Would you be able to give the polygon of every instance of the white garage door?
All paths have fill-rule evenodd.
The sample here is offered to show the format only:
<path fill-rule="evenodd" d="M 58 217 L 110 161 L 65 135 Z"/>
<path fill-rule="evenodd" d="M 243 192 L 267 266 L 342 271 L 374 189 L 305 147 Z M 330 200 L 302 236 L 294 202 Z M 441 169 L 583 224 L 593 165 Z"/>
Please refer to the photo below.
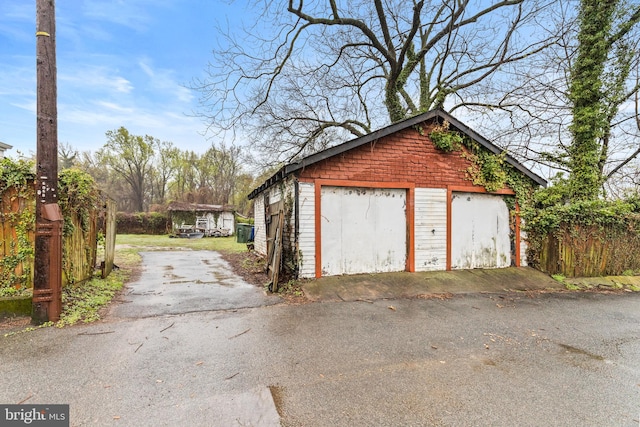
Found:
<path fill-rule="evenodd" d="M 382 189 L 323 186 L 321 190 L 321 246 L 322 275 L 332 275 L 400 271 L 404 271 L 406 266 L 406 189 Z"/>
<path fill-rule="evenodd" d="M 460 193 L 454 192 L 452 196 L 451 214 L 452 228 L 451 255 L 451 269 L 494 268 L 507 267 L 511 265 L 511 253 L 509 219 L 509 211 L 502 197 L 494 195 L 471 193 Z"/>

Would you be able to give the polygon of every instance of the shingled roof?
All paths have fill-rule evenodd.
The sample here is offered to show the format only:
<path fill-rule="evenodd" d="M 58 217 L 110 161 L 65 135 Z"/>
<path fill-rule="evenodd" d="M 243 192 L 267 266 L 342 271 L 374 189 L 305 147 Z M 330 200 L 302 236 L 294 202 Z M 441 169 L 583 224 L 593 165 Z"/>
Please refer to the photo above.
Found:
<path fill-rule="evenodd" d="M 286 165 L 249 194 L 249 199 L 253 199 L 258 194 L 295 172 L 301 169 L 345 152 L 360 146 L 374 141 L 410 127 L 435 119 L 441 122 L 447 121 L 451 127 L 466 135 L 494 154 L 501 154 L 506 151 L 497 146 L 448 113 L 440 109 L 429 111 L 385 127 L 379 130 L 316 153 Z M 547 181 L 523 165 L 510 155 L 505 152 L 505 161 L 510 165 L 538 184 L 546 187 Z"/>
<path fill-rule="evenodd" d="M 167 209 L 168 211 L 187 212 L 233 212 L 235 209 L 235 207 L 231 205 L 219 205 L 199 204 L 180 202 L 173 202 L 168 205 Z"/>

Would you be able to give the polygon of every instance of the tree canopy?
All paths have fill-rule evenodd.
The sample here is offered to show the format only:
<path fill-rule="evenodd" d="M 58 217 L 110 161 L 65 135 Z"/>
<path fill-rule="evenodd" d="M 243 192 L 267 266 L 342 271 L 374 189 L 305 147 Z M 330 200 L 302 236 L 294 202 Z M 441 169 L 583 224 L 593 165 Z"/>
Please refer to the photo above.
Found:
<path fill-rule="evenodd" d="M 117 201 L 119 211 L 140 212 L 161 208 L 171 201 L 211 204 L 226 204 L 243 201 L 236 191 L 243 191 L 254 182 L 252 177 L 244 172 L 242 166 L 242 150 L 238 147 L 222 144 L 213 144 L 202 154 L 179 149 L 172 142 L 164 141 L 149 135 L 142 136 L 132 134 L 124 126 L 106 133 L 107 141 L 103 147 L 94 154 L 87 152 L 79 154 L 66 145 L 59 155 L 64 158 L 69 158 L 69 153 L 74 153 L 73 164 L 90 173 L 103 190 Z M 238 207 L 245 215 L 251 207 L 246 203 L 240 203 Z"/>
<path fill-rule="evenodd" d="M 637 191 L 640 186 L 640 169 L 637 157 L 640 153 L 640 130 L 638 93 L 640 88 L 640 29 L 638 23 L 640 16 L 640 4 L 637 0 L 602 2 L 591 0 L 558 3 L 555 7 L 556 12 L 547 23 L 561 36 L 555 44 L 510 70 L 501 93 L 487 93 L 484 103 L 474 106 L 466 105 L 474 111 L 469 115 L 479 119 L 479 129 L 523 160 L 529 160 L 544 166 L 546 171 L 563 171 L 569 179 L 568 198 L 595 198 L 601 196 L 604 189 L 609 197 L 621 197 L 630 190 Z"/>
<path fill-rule="evenodd" d="M 208 78 L 193 83 L 202 95 L 203 112 L 214 126 L 230 129 L 242 129 L 246 137 L 272 161 L 287 160 L 331 145 L 339 137 L 360 136 L 387 124 L 436 108 L 456 109 L 469 103 L 478 105 L 486 91 L 497 90 L 501 82 L 495 77 L 507 65 L 517 63 L 543 50 L 557 40 L 553 33 L 536 31 L 537 23 L 549 10 L 554 0 L 541 1 L 505 0 L 488 3 L 467 0 L 399 1 L 366 0 L 354 1 L 338 0 L 277 2 L 266 0 L 254 2 L 253 8 L 262 11 L 259 21 L 241 36 L 226 34 L 208 67 Z"/>

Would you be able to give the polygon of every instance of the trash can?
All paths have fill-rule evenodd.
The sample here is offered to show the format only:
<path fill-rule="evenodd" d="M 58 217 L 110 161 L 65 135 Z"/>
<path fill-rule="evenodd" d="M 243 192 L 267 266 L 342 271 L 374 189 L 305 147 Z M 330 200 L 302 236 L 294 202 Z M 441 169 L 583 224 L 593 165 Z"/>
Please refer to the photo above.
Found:
<path fill-rule="evenodd" d="M 239 223 L 236 227 L 236 234 L 237 242 L 240 243 L 245 243 L 249 242 L 251 231 L 252 225 L 250 224 Z"/>

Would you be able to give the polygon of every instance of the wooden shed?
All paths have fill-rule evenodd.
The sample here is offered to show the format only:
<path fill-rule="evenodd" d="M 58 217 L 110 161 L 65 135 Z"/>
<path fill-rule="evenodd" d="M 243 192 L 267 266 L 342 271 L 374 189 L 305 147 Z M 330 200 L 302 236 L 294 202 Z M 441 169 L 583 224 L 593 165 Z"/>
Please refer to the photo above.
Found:
<path fill-rule="evenodd" d="M 479 179 L 478 158 L 490 158 L 531 187 L 546 185 L 546 181 L 489 141 L 444 111 L 434 110 L 394 124 L 372 133 L 335 146 L 287 165 L 250 193 L 249 198 L 254 199 L 255 250 L 271 258 L 281 248 L 283 266 L 301 278 L 348 274 L 402 271 L 421 271 L 526 266 L 526 242 L 520 230 L 514 189 L 505 183 L 489 193 L 484 185 L 473 184 Z M 434 144 L 434 130 L 455 136 L 456 143 L 452 150 Z"/>
<path fill-rule="evenodd" d="M 227 236 L 235 234 L 235 208 L 230 205 L 218 205 L 171 202 L 167 209 L 171 213 L 172 229 L 175 234 L 178 230 L 191 229 L 201 231 L 204 236 Z"/>

